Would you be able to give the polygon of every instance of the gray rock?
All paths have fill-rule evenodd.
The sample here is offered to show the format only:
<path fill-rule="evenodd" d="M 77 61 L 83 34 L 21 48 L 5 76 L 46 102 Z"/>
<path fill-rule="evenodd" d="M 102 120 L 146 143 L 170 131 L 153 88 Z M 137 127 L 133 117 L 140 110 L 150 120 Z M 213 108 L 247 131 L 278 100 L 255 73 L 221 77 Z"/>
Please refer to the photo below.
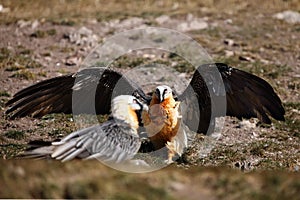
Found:
<path fill-rule="evenodd" d="M 162 24 L 171 20 L 169 16 L 165 15 L 162 15 L 158 17 L 154 20 L 159 24 Z"/>
<path fill-rule="evenodd" d="M 194 19 L 190 21 L 186 22 L 183 22 L 179 24 L 178 23 L 177 30 L 184 32 L 195 30 L 202 30 L 208 28 L 208 23 L 202 19 L 198 18 Z"/>
<path fill-rule="evenodd" d="M 295 23 L 300 23 L 300 13 L 298 12 L 293 11 L 289 10 L 283 12 L 281 12 L 274 15 L 273 16 L 274 18 L 286 21 L 286 22 L 294 24 Z"/>
<path fill-rule="evenodd" d="M 22 19 L 20 20 L 18 20 L 17 25 L 19 28 L 23 28 L 30 25 L 31 23 L 31 21 L 26 21 Z"/>
<path fill-rule="evenodd" d="M 71 33 L 66 36 L 69 40 L 70 42 L 80 46 L 85 45 L 91 46 L 95 46 L 98 42 L 98 36 L 94 34 L 93 35 L 93 31 L 85 27 L 81 27 L 80 29 Z"/>
<path fill-rule="evenodd" d="M 31 25 L 32 30 L 33 29 L 36 29 L 39 25 L 39 21 L 38 20 L 34 20 Z"/>
<path fill-rule="evenodd" d="M 133 18 L 129 18 L 122 21 L 117 25 L 120 28 L 131 28 L 135 27 L 139 25 L 142 25 L 144 23 L 144 19 L 136 17 L 131 17 Z"/>
<path fill-rule="evenodd" d="M 0 4 L 0 13 L 6 13 L 10 12 L 10 8 L 6 7 L 4 7 L 4 6 Z"/>
<path fill-rule="evenodd" d="M 234 46 L 235 44 L 234 40 L 230 39 L 226 39 L 225 38 L 224 43 L 229 46 Z"/>

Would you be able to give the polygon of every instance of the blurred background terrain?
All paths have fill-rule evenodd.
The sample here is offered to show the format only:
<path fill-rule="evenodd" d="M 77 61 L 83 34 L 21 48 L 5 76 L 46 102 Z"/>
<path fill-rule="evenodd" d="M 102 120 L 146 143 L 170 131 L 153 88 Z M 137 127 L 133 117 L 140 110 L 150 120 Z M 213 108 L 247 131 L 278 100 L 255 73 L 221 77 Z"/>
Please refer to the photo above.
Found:
<path fill-rule="evenodd" d="M 0 169 L 0 198 L 92 198 L 115 199 L 146 199 L 153 198 L 176 199 L 184 198 L 191 199 L 237 199 L 242 197 L 250 199 L 300 199 L 300 98 L 299 94 L 300 82 L 300 4 L 297 0 L 247 1 L 232 0 L 228 1 L 206 0 L 199 2 L 195 0 L 183 1 L 105 1 L 99 0 L 73 1 L 63 0 L 46 2 L 41 0 L 18 1 L 0 0 Z M 111 169 L 96 161 L 83 162 L 75 161 L 64 164 L 53 161 L 14 160 L 15 156 L 26 148 L 26 143 L 35 140 L 50 141 L 62 137 L 77 129 L 71 116 L 59 114 L 45 116 L 41 119 L 26 118 L 9 120 L 5 117 L 5 104 L 17 91 L 38 81 L 57 76 L 75 72 L 79 69 L 81 63 L 91 50 L 107 38 L 118 32 L 135 28 L 151 27 L 150 26 L 171 28 L 187 34 L 200 43 L 216 62 L 222 62 L 257 75 L 268 81 L 273 86 L 280 97 L 286 110 L 286 122 L 273 121 L 271 126 L 259 124 L 254 120 L 240 121 L 234 118 L 226 117 L 226 122 L 221 136 L 216 145 L 209 154 L 202 156 L 196 143 L 186 154 L 184 163 L 176 163 L 157 172 L 142 174 L 128 174 Z M 138 52 L 133 56 L 122 56 L 113 65 L 124 70 L 140 65 L 154 62 L 172 66 L 179 72 L 180 77 L 190 78 L 191 69 L 181 60 L 174 56 L 158 52 Z"/>

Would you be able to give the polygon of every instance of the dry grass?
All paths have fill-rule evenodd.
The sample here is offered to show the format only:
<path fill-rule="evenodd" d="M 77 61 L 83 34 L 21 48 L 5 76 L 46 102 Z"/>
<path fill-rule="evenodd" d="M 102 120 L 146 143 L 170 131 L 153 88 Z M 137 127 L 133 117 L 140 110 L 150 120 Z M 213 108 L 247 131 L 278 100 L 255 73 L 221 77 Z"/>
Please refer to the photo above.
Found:
<path fill-rule="evenodd" d="M 246 10 L 255 8 L 256 12 L 259 11 L 278 10 L 276 11 L 292 8 L 300 10 L 299 4 L 297 0 L 281 1 L 282 0 L 264 1 L 254 1 L 248 2 L 233 0 L 227 1 L 225 2 L 221 1 L 205 0 L 200 2 L 188 0 L 182 1 L 174 0 L 160 1 L 150 0 L 136 1 L 134 2 L 126 0 L 121 1 L 113 0 L 78 0 L 80 1 L 62 0 L 58 1 L 54 0 L 47 1 L 47 5 L 43 0 L 29 0 L 25 2 L 21 0 L 12 1 L 6 0 L 2 0 L 1 4 L 12 9 L 9 13 L 1 16 L 1 23 L 7 23 L 14 22 L 20 19 L 25 19 L 30 20 L 41 19 L 52 20 L 59 23 L 71 25 L 79 19 L 88 18 L 95 18 L 101 21 L 113 18 L 121 19 L 125 17 L 133 16 L 146 17 L 157 16 L 162 14 L 175 15 L 184 15 L 187 11 L 190 13 L 196 14 L 204 8 L 208 8 L 208 12 L 229 13 L 241 12 Z M 258 3 L 260 6 L 256 7 Z"/>
<path fill-rule="evenodd" d="M 6 187 L 0 187 L 0 196 L 3 198 L 76 198 L 135 199 L 179 199 L 183 198 L 190 199 L 241 199 L 286 199 L 288 198 L 295 199 L 300 191 L 300 176 L 298 173 L 268 172 L 259 172 L 243 173 L 235 170 L 224 168 L 205 168 L 199 167 L 186 170 L 173 167 L 169 167 L 159 171 L 148 174 L 129 174 L 120 172 L 106 167 L 95 161 L 81 162 L 75 161 L 64 164 L 58 162 L 48 161 L 35 161 L 29 162 L 22 160 L 16 161 L 1 161 L 1 176 L 0 183 Z"/>

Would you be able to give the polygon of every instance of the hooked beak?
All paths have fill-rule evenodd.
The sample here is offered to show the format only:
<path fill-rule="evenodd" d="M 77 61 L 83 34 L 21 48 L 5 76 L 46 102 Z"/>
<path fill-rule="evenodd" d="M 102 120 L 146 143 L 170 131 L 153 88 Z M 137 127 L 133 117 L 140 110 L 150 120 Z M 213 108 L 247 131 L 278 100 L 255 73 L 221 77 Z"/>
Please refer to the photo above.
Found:
<path fill-rule="evenodd" d="M 158 89 L 156 89 L 155 93 L 159 101 L 159 103 L 162 103 L 164 100 L 164 93 L 162 92 Z"/>

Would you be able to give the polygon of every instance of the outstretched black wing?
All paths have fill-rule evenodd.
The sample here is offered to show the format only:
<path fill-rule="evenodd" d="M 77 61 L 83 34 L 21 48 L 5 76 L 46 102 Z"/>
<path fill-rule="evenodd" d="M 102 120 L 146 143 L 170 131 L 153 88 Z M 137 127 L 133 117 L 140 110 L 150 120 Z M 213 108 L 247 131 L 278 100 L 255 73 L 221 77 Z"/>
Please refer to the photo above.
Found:
<path fill-rule="evenodd" d="M 285 111 L 283 107 L 280 99 L 271 86 L 264 80 L 252 74 L 228 66 L 222 63 L 216 63 L 214 64 L 208 64 L 200 66 L 195 72 L 189 86 L 179 98 L 186 107 L 186 113 L 184 117 L 184 121 L 192 130 L 206 134 L 211 132 L 214 127 L 214 121 L 215 117 L 219 116 L 223 113 L 230 116 L 234 116 L 240 119 L 254 117 L 258 118 L 261 122 L 269 124 L 271 123 L 270 116 L 277 120 L 284 120 Z M 226 98 L 226 108 L 225 112 L 222 112 L 222 103 Z M 218 75 L 211 69 L 216 69 L 219 71 L 219 75 Z M 223 81 L 224 87 L 221 87 L 220 80 Z M 215 76 L 221 76 L 219 78 Z M 194 96 L 194 98 L 189 97 Z"/>
<path fill-rule="evenodd" d="M 73 74 L 57 77 L 42 81 L 26 88 L 16 93 L 12 99 L 8 101 L 6 105 L 11 107 L 6 112 L 11 119 L 18 117 L 30 116 L 37 117 L 41 117 L 47 114 L 54 113 L 72 113 L 78 114 L 82 113 L 93 114 L 108 114 L 111 106 L 111 99 L 116 96 L 123 94 L 134 95 L 145 102 L 147 98 L 143 91 L 132 81 L 123 76 L 119 73 L 110 69 L 100 68 L 87 68 Z"/>

